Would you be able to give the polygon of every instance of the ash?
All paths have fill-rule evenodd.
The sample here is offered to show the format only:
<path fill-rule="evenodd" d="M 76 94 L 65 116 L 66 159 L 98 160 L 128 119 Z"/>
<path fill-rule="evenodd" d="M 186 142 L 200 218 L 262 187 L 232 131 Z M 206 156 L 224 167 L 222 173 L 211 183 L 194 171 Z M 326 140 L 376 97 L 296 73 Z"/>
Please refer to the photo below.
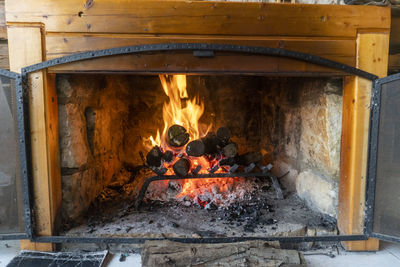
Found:
<path fill-rule="evenodd" d="M 193 205 L 210 209 L 214 207 L 228 207 L 235 203 L 245 201 L 245 200 L 253 197 L 252 195 L 262 187 L 268 187 L 270 186 L 268 181 L 252 177 L 250 178 L 220 178 L 182 180 L 160 181 L 151 183 L 146 194 L 145 200 L 150 201 L 158 201 L 165 202 L 176 201 L 181 203 L 186 206 L 191 206 Z M 181 190 L 185 187 L 185 183 L 190 183 L 191 194 L 183 194 Z"/>
<path fill-rule="evenodd" d="M 62 234 L 68 236 L 103 237 L 112 237 L 173 238 L 231 237 L 299 236 L 305 236 L 308 228 L 325 227 L 326 222 L 324 216 L 307 208 L 304 202 L 293 193 L 285 192 L 285 199 L 276 199 L 276 193 L 268 179 L 252 178 L 238 183 L 237 189 L 244 189 L 233 194 L 227 193 L 222 195 L 216 191 L 200 194 L 193 200 L 175 198 L 177 193 L 173 185 L 166 183 L 161 185 L 168 187 L 163 196 L 155 193 L 154 188 L 151 192 L 159 198 L 152 198 L 148 195 L 140 210 L 135 210 L 134 199 L 128 198 L 121 191 L 123 187 L 108 188 L 102 196 L 102 201 L 96 202 L 83 219 L 74 225 L 66 225 Z M 336 228 L 330 224 L 330 228 Z M 218 203 L 219 199 L 224 201 Z"/>

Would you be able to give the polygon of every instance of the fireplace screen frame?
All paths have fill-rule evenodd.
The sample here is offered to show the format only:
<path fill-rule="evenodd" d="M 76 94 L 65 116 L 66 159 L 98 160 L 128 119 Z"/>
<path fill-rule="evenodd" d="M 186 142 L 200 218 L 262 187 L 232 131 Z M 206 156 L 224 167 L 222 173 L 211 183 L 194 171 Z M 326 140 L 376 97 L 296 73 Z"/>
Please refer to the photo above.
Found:
<path fill-rule="evenodd" d="M 193 52 L 193 57 L 213 57 L 215 52 L 231 52 L 265 56 L 285 57 L 322 66 L 341 71 L 346 75 L 352 75 L 361 77 L 371 81 L 375 90 L 376 81 L 379 80 L 377 76 L 351 66 L 313 55 L 279 48 L 260 47 L 239 45 L 223 44 L 188 43 L 162 43 L 158 44 L 140 45 L 98 50 L 74 54 L 46 61 L 26 67 L 21 69 L 21 76 L 17 75 L 16 80 L 20 81 L 17 88 L 18 102 L 21 108 L 18 108 L 18 138 L 21 158 L 26 167 L 23 170 L 23 181 L 25 201 L 24 202 L 24 212 L 26 220 L 26 235 L 15 237 L 19 239 L 29 238 L 33 242 L 65 243 L 63 242 L 84 243 L 142 243 L 148 240 L 158 240 L 167 239 L 181 242 L 200 243 L 215 243 L 234 242 L 248 240 L 261 240 L 270 241 L 293 242 L 334 241 L 348 241 L 367 240 L 372 234 L 371 229 L 369 225 L 373 219 L 371 216 L 371 209 L 373 209 L 373 205 L 370 201 L 371 194 L 367 194 L 364 227 L 363 233 L 355 235 L 306 236 L 290 237 L 269 236 L 253 237 L 196 238 L 143 238 L 121 237 L 71 237 L 58 235 L 48 236 L 44 236 L 36 235 L 34 219 L 34 209 L 32 201 L 28 201 L 32 196 L 31 186 L 29 186 L 32 181 L 30 150 L 31 150 L 29 139 L 29 111 L 27 107 L 29 91 L 28 78 L 31 73 L 47 69 L 54 66 L 103 57 L 131 54 L 150 53 L 158 53 L 172 51 L 188 51 Z M 370 182 L 370 178 L 368 175 L 367 192 L 373 190 L 374 183 Z M 367 162 L 371 165 L 375 162 Z"/>
<path fill-rule="evenodd" d="M 32 239 L 33 227 L 31 204 L 30 180 L 31 174 L 31 170 L 29 162 L 30 154 L 29 127 L 28 100 L 26 96 L 24 96 L 25 92 L 25 87 L 22 83 L 22 77 L 20 74 L 2 69 L 0 69 L 0 76 L 14 81 L 15 94 L 16 114 L 17 118 L 16 123 L 17 142 L 18 146 L 19 165 L 21 173 L 21 183 L 23 214 L 25 233 L 0 234 L 0 240 L 28 239 Z"/>

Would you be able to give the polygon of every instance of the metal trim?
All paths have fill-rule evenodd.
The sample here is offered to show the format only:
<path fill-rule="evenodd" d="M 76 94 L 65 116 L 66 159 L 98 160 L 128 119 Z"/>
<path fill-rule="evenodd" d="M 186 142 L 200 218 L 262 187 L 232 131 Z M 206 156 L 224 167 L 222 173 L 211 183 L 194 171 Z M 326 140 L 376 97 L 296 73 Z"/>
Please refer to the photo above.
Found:
<path fill-rule="evenodd" d="M 380 106 L 381 100 L 380 96 L 381 81 L 376 79 L 373 83 L 371 94 L 370 113 L 370 122 L 368 154 L 367 162 L 368 166 L 367 173 L 366 197 L 365 210 L 365 222 L 364 220 L 366 234 L 369 235 L 372 233 L 374 217 L 374 203 L 375 199 L 376 177 L 377 154 L 378 144 L 379 118 L 380 112 Z"/>
<path fill-rule="evenodd" d="M 167 240 L 185 243 L 229 243 L 253 240 L 272 241 L 276 241 L 288 243 L 310 242 L 323 241 L 327 242 L 344 241 L 351 241 L 366 240 L 369 238 L 364 235 L 337 235 L 333 236 L 315 236 L 293 237 L 281 237 L 277 236 L 267 237 L 236 237 L 214 238 L 125 238 L 117 237 L 113 238 L 81 237 L 59 236 L 46 236 L 36 237 L 32 240 L 35 242 L 54 243 L 65 243 L 63 242 L 72 243 L 119 243 L 132 244 L 143 243 L 147 240 Z"/>
<path fill-rule="evenodd" d="M 0 236 L 0 240 L 16 240 L 31 239 L 29 238 L 31 237 L 26 234 L 1 234 Z"/>
<path fill-rule="evenodd" d="M 122 47 L 91 51 L 70 55 L 46 61 L 26 67 L 21 69 L 23 85 L 25 85 L 28 78 L 28 74 L 37 71 L 63 64 L 103 57 L 128 54 L 153 53 L 158 53 L 172 51 L 194 51 L 198 54 L 214 52 L 233 52 L 258 55 L 284 57 L 290 58 L 323 66 L 334 69 L 353 75 L 365 78 L 372 81 L 378 79 L 377 76 L 354 67 L 317 56 L 299 52 L 278 48 L 261 47 L 225 44 L 183 43 L 163 43 L 159 44 L 152 44 Z M 215 238 L 203 238 L 199 239 L 191 238 L 168 238 L 168 240 L 183 242 L 206 242 L 216 243 L 233 242 L 249 240 L 258 240 L 288 242 L 338 241 L 345 241 L 368 240 L 368 235 L 364 234 L 362 235 L 315 236 L 307 237 L 249 237 Z M 32 242 L 43 242 L 60 243 L 65 242 L 100 243 L 142 243 L 146 240 L 163 240 L 164 238 L 157 239 L 147 238 L 109 238 L 54 236 L 36 236 L 35 233 L 33 210 L 33 202 L 30 201 L 31 194 L 29 194 L 29 198 L 23 203 L 27 203 L 31 206 L 26 211 L 25 215 L 30 217 L 32 221 L 28 220 L 27 231 Z M 22 105 L 22 115 L 17 117 L 20 125 L 24 127 L 26 133 L 20 132 L 20 138 L 25 141 L 21 143 L 21 147 L 25 152 L 23 160 L 26 168 L 31 159 L 29 142 L 31 138 L 27 135 L 29 132 L 29 110 Z M 31 168 L 27 168 L 24 189 L 27 193 L 31 188 L 29 184 L 31 176 Z M 30 88 L 24 87 L 22 103 L 27 103 L 27 95 Z"/>
<path fill-rule="evenodd" d="M 396 237 L 388 235 L 377 233 L 374 232 L 369 235 L 369 236 L 375 238 L 385 241 L 397 243 L 400 243 L 400 238 L 398 237 Z"/>
<path fill-rule="evenodd" d="M 22 187 L 23 198 L 24 208 L 25 228 L 26 234 L 31 238 L 33 234 L 33 215 L 31 201 L 32 194 L 31 179 L 32 175 L 31 174 L 32 170 L 30 161 L 31 157 L 30 153 L 31 149 L 30 137 L 29 116 L 29 96 L 29 89 L 27 85 L 26 81 L 23 81 L 22 77 L 18 75 L 18 77 L 15 81 L 16 86 L 17 110 L 17 117 L 18 139 L 19 152 L 21 173 Z"/>
<path fill-rule="evenodd" d="M 234 52 L 250 54 L 266 55 L 291 58 L 324 66 L 362 77 L 370 80 L 374 80 L 378 78 L 377 76 L 372 74 L 348 65 L 317 56 L 299 52 L 278 48 L 224 44 L 190 43 L 163 43 L 159 44 L 152 44 L 122 47 L 99 50 L 90 51 L 66 56 L 46 61 L 22 68 L 21 73 L 25 75 L 32 72 L 63 64 L 84 60 L 108 56 L 154 52 L 179 51 L 177 50 L 196 51 L 197 54 L 201 51 L 209 53 L 210 51 L 227 52 Z"/>
<path fill-rule="evenodd" d="M 29 135 L 29 127 L 26 126 L 29 120 L 26 115 L 27 103 L 25 103 L 24 90 L 22 82 L 22 77 L 18 73 L 12 72 L 2 69 L 0 69 L 0 75 L 8 78 L 14 81 L 15 88 L 16 104 L 16 135 L 18 147 L 18 152 L 20 161 L 22 194 L 23 208 L 23 213 L 25 225 L 25 233 L 0 234 L 0 240 L 23 239 L 30 239 L 32 236 L 32 220 L 31 211 L 29 177 L 30 168 L 28 168 L 27 158 L 27 152 L 30 151 L 29 138 L 26 137 Z"/>

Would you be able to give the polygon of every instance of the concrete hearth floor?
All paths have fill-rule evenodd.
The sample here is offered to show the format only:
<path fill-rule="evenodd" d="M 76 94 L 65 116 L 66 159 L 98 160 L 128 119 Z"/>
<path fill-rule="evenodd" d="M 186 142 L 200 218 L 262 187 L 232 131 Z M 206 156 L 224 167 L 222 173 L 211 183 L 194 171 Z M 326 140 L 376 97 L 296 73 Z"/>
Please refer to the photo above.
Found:
<path fill-rule="evenodd" d="M 329 249 L 319 250 L 315 250 L 304 252 L 307 266 L 314 267 L 320 266 L 327 267 L 334 267 L 338 266 L 343 267 L 355 267 L 359 266 L 366 267 L 385 267 L 400 266 L 400 244 L 396 244 L 384 242 L 381 242 L 381 250 L 377 252 L 347 252 L 343 250 L 339 250 L 339 255 L 336 250 Z M 0 267 L 5 267 L 10 262 L 12 258 L 18 254 L 19 250 L 19 241 L 0 241 Z M 106 267 L 119 267 L 117 266 L 126 267 L 140 267 L 140 254 L 125 254 L 126 256 L 125 261 L 120 262 L 121 254 L 114 254 L 112 259 Z M 333 252 L 334 258 L 327 256 L 327 255 Z"/>

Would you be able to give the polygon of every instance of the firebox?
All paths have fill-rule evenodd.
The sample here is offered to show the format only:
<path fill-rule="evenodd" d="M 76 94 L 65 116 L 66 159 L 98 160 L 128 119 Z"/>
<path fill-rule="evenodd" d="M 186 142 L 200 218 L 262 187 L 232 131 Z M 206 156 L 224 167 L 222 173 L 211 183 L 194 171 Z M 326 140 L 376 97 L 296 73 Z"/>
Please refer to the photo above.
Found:
<path fill-rule="evenodd" d="M 27 238 L 49 249 L 46 243 L 84 242 L 140 243 L 150 239 L 168 239 L 186 242 L 230 242 L 253 239 L 293 242 L 324 241 L 359 241 L 347 244 L 348 249 L 376 249 L 374 237 L 397 241 L 393 221 L 398 217 L 387 214 L 385 189 L 395 187 L 396 144 L 396 120 L 392 109 L 395 105 L 397 76 L 377 79 L 386 75 L 382 69 L 387 61 L 387 10 L 375 7 L 333 7 L 328 11 L 317 5 L 274 5 L 257 3 L 159 2 L 137 1 L 135 8 L 126 8 L 113 15 L 118 23 L 97 22 L 103 3 L 97 3 L 84 12 L 66 9 L 74 15 L 67 18 L 67 24 L 54 21 L 64 16 L 66 11 L 53 7 L 54 16 L 26 17 L 11 3 L 8 8 L 10 28 L 9 40 L 18 53 L 31 55 L 25 41 L 20 39 L 21 22 L 32 19 L 46 25 L 45 32 L 36 27 L 30 28 L 36 37 L 32 43 L 44 49 L 28 64 L 14 64 L 12 69 L 21 73 L 0 72 L 11 81 L 5 87 L 1 107 L 8 105 L 7 134 L 16 121 L 20 156 L 11 185 L 5 190 L 4 198 L 14 197 L 13 205 L 6 208 L 20 211 L 9 225 L 20 224 L 12 233 L 21 233 L 24 225 L 26 234 L 8 235 L 9 238 Z M 268 25 L 279 20 L 289 16 L 301 26 L 308 17 L 311 24 L 295 32 L 289 24 L 277 32 Z M 179 23 L 181 17 L 194 8 L 198 12 L 185 23 Z M 125 17 L 125 13 L 133 28 L 128 30 L 121 26 Z M 166 15 L 171 14 L 174 27 L 159 18 Z M 340 33 L 336 33 L 338 25 L 345 25 Z M 94 30 L 88 36 L 81 33 Z M 364 20 L 366 12 L 372 16 Z M 143 25 L 143 17 L 150 17 Z M 242 7 L 249 8 L 244 15 Z M 299 7 L 305 14 L 299 16 Z"/>

